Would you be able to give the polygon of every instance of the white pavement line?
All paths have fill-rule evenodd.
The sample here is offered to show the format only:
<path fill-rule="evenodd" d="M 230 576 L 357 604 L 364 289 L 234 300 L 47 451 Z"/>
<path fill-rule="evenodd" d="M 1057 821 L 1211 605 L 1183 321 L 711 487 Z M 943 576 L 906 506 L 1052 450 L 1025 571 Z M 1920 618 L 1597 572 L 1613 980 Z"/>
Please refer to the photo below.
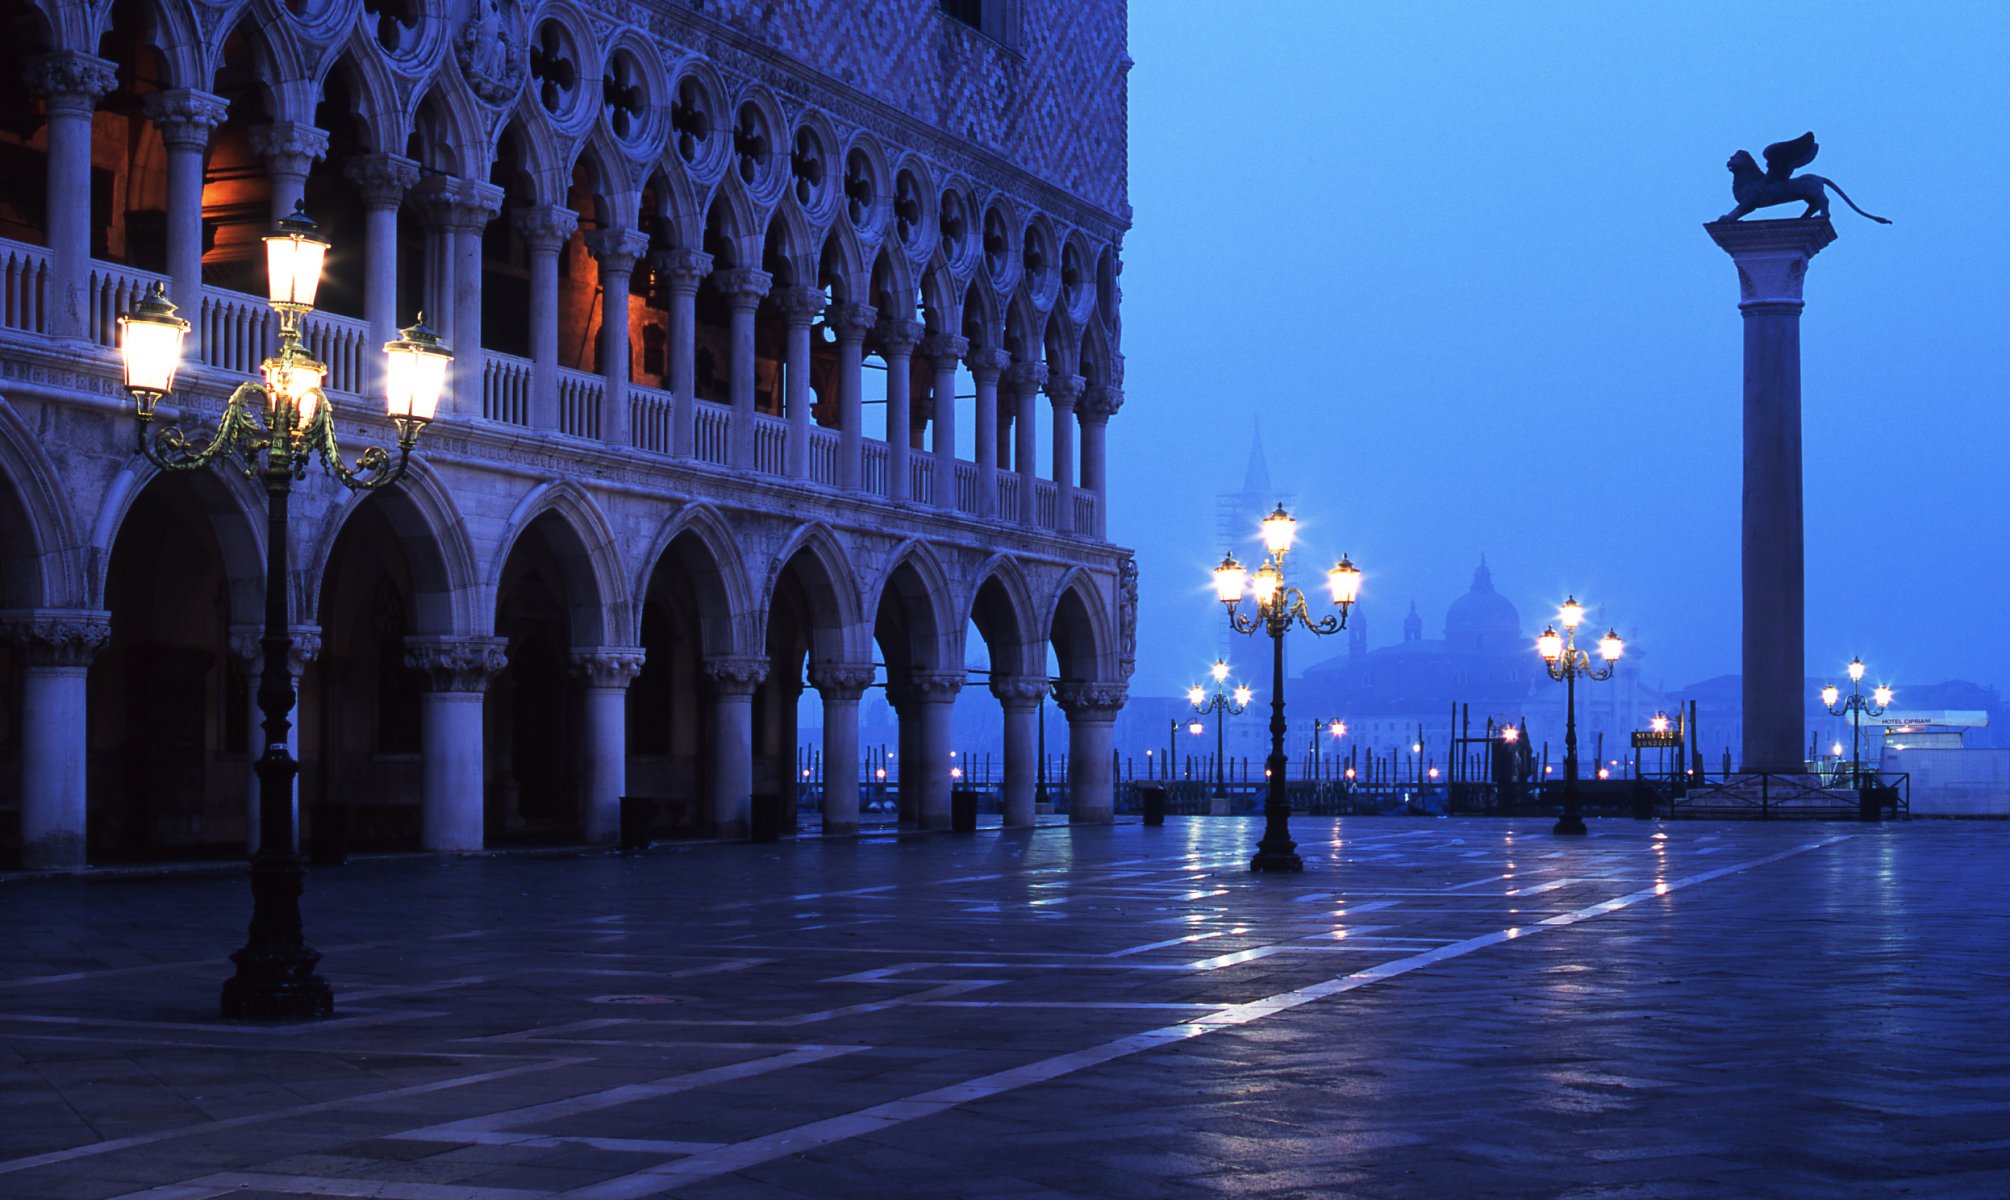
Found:
<path fill-rule="evenodd" d="M 785 1028 L 855 1016 L 958 995 L 1008 982 L 1004 980 L 980 979 L 945 982 L 929 990 L 878 1001 L 867 1002 L 775 1018 L 755 1019 L 672 1018 L 647 1020 L 638 1023 L 667 1026 L 748 1027 Z"/>
<path fill-rule="evenodd" d="M 1226 930 L 1216 930 L 1152 942 L 1111 952 L 1106 956 L 1112 958 L 1124 957 L 1159 949 L 1182 945 L 1223 936 Z"/>
<path fill-rule="evenodd" d="M 539 1200 L 550 1195 L 547 1191 L 465 1185 L 380 1181 L 361 1178 L 335 1178 L 270 1174 L 255 1172 L 227 1172 L 203 1177 L 198 1183 L 224 1186 L 232 1190 L 252 1189 L 257 1191 L 317 1197 L 360 1198 L 364 1200 Z"/>
<path fill-rule="evenodd" d="M 1206 1034 L 1239 1027 L 1341 993 L 1356 990 L 1489 947 L 1594 918 L 1687 887 L 1766 865 L 1849 839 L 1842 834 L 1746 862 L 1663 882 L 1604 902 L 1550 917 L 1530 927 L 1509 927 L 1263 999 L 1217 1009 L 1212 1015 L 1140 1033 L 832 1118 L 801 1125 L 559 1194 L 554 1200 L 635 1200 L 660 1195 L 693 1181 L 712 1178 L 938 1114 L 963 1105 Z"/>
<path fill-rule="evenodd" d="M 1511 897 L 1536 895 L 1559 889 L 1579 881 L 1573 878 L 1562 878 L 1527 887 L 1507 890 L 1504 894 Z"/>
<path fill-rule="evenodd" d="M 762 1058 L 669 1076 L 645 1083 L 625 1085 L 601 1091 L 385 1135 L 392 1140 L 459 1142 L 469 1135 L 489 1134 L 540 1121 L 560 1120 L 627 1104 L 650 1100 L 694 1089 L 738 1080 L 861 1051 L 869 1046 L 809 1046 Z"/>
<path fill-rule="evenodd" d="M 689 1155 L 720 1148 L 725 1143 L 562 1135 L 551 1135 L 494 1131 L 457 1134 L 451 1138 L 441 1136 L 427 1139 L 474 1145 L 508 1145 L 535 1148 L 562 1148 L 568 1146 L 583 1146 L 604 1151 L 658 1155 Z"/>
<path fill-rule="evenodd" d="M 426 993 L 487 983 L 492 981 L 493 977 L 488 975 L 462 977 L 425 984 L 387 986 L 343 992 L 342 999 L 350 1003 L 366 1000 L 375 1000 L 390 996 L 400 996 Z"/>
<path fill-rule="evenodd" d="M 33 1014 L 0 1013 L 0 1021 L 93 1028 L 190 1031 L 212 1035 L 234 1034 L 252 1037 L 293 1037 L 308 1033 L 323 1033 L 335 1029 L 353 1029 L 449 1015 L 441 1012 L 412 1010 L 365 1014 L 315 1022 L 302 1022 L 279 1026 L 239 1025 L 235 1026 L 214 1022 L 207 1023 L 154 1021 Z"/>
<path fill-rule="evenodd" d="M 111 1200 L 210 1200 L 238 1189 L 177 1184 L 159 1186 L 111 1198 Z"/>
<path fill-rule="evenodd" d="M 565 1057 L 417 1085 L 261 1112 L 109 1140 L 8 1160 L 0 1160 L 0 1175 L 101 1155 L 140 1146 L 383 1101 L 433 1093 L 548 1070 L 593 1063 L 596 1059 Z"/>

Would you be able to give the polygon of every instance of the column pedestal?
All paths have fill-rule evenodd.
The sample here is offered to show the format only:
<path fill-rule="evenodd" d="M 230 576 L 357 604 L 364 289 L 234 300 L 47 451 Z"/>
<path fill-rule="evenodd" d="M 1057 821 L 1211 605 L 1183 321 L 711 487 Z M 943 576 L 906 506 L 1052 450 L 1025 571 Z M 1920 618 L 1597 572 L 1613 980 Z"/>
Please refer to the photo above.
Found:
<path fill-rule="evenodd" d="M 420 637 L 407 639 L 406 665 L 424 673 L 429 689 L 422 699 L 422 848 L 440 853 L 481 851 L 484 843 L 484 699 L 487 686 L 507 663 L 505 638 L 461 639 Z"/>
<path fill-rule="evenodd" d="M 110 639 L 110 614 L 99 610 L 25 610 L 0 614 L 0 634 L 23 650 L 21 706 L 22 733 L 20 838 L 22 867 L 31 870 L 74 870 L 87 864 L 87 680 L 89 665 Z"/>
<path fill-rule="evenodd" d="M 1799 773 L 1805 769 L 1805 597 L 1799 318 L 1803 308 L 1802 289 L 1808 261 L 1836 237 L 1831 222 L 1824 218 L 1708 223 L 1704 229 L 1733 259 L 1739 273 L 1743 326 L 1743 402 L 1744 472 L 1742 554 L 1743 608 L 1743 770 Z"/>

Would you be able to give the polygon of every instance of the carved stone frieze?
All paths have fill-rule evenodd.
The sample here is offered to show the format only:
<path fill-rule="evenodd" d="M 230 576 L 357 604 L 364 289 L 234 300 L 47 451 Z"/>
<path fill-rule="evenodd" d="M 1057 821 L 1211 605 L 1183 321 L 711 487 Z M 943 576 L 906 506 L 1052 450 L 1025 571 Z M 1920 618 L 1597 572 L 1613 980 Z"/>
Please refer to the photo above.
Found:
<path fill-rule="evenodd" d="M 588 687 L 626 689 L 640 673 L 645 663 L 646 651 L 640 647 L 598 647 L 594 648 L 575 648 L 570 652 L 569 661 L 572 673 Z"/>
<path fill-rule="evenodd" d="M 405 665 L 424 673 L 430 690 L 437 692 L 484 693 L 494 676 L 507 667 L 507 639 L 498 638 L 410 637 L 406 639 Z"/>
<path fill-rule="evenodd" d="M 110 612 L 98 610 L 29 609 L 0 612 L 0 639 L 17 645 L 29 667 L 87 667 L 110 641 Z"/>

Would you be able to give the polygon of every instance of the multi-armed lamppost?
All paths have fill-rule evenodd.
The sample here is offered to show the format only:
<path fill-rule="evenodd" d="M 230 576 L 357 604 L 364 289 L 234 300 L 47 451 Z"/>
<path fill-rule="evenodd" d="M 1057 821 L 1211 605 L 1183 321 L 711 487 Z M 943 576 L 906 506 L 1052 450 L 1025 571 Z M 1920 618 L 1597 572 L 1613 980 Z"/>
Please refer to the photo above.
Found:
<path fill-rule="evenodd" d="M 1610 630 L 1598 643 L 1598 653 L 1604 664 L 1595 668 L 1587 652 L 1576 647 L 1575 634 L 1585 615 L 1585 609 L 1570 597 L 1558 614 L 1566 632 L 1560 636 L 1552 625 L 1538 637 L 1538 650 L 1553 680 L 1564 682 L 1567 688 L 1564 809 L 1552 832 L 1559 834 L 1583 835 L 1588 832 L 1581 815 L 1578 791 L 1578 760 L 1575 721 L 1575 682 L 1580 676 L 1593 681 L 1610 680 L 1625 645 L 1615 631 Z"/>
<path fill-rule="evenodd" d="M 1244 685 L 1238 685 L 1231 690 L 1226 689 L 1225 682 L 1231 668 L 1224 660 L 1216 660 L 1210 669 L 1216 687 L 1211 697 L 1202 685 L 1193 685 L 1188 692 L 1189 702 L 1200 717 L 1214 715 L 1217 744 L 1212 797 L 1226 799 L 1223 769 L 1223 724 L 1226 716 L 1240 715 L 1252 701 L 1252 690 Z"/>
<path fill-rule="evenodd" d="M 302 320 L 312 310 L 328 243 L 315 236 L 315 226 L 298 210 L 266 238 L 270 304 L 280 315 L 280 352 L 263 363 L 264 381 L 242 383 L 231 393 L 213 439 L 198 448 L 170 425 L 147 437 L 158 403 L 172 392 L 187 326 L 158 283 L 120 323 L 126 387 L 137 403 L 139 452 L 164 471 L 195 470 L 215 461 L 263 482 L 268 502 L 265 624 L 262 639 L 263 668 L 257 693 L 266 744 L 258 763 L 260 829 L 250 869 L 254 907 L 246 945 L 232 955 L 238 971 L 222 988 L 224 1017 L 325 1017 L 333 1011 L 331 988 L 314 970 L 320 955 L 304 943 L 299 903 L 304 871 L 298 851 L 292 789 L 298 767 L 286 746 L 296 691 L 286 665 L 292 645 L 287 623 L 286 582 L 289 578 L 288 500 L 291 488 L 317 456 L 349 489 L 384 487 L 404 475 L 414 444 L 435 413 L 452 355 L 421 322 L 387 345 L 387 411 L 398 433 L 396 459 L 382 447 L 366 448 L 352 469 L 340 460 L 331 407 L 322 389 L 327 367 L 307 355 L 301 345 Z"/>
<path fill-rule="evenodd" d="M 1296 522 L 1281 505 L 1260 524 L 1268 558 L 1253 576 L 1229 554 L 1214 572 L 1217 597 L 1225 606 L 1231 628 L 1245 635 L 1264 629 L 1273 640 L 1273 687 L 1264 835 L 1250 864 L 1253 871 L 1301 871 L 1304 865 L 1288 832 L 1289 805 L 1286 790 L 1285 719 L 1283 637 L 1296 623 L 1318 636 L 1331 635 L 1344 629 L 1348 612 L 1358 595 L 1361 574 L 1345 556 L 1325 573 L 1338 616 L 1312 617 L 1302 591 L 1284 584 L 1284 563 L 1294 541 Z M 1256 604 L 1258 613 L 1252 619 L 1237 612 L 1246 591 Z"/>
<path fill-rule="evenodd" d="M 1863 716 L 1879 717 L 1890 705 L 1893 698 L 1893 690 L 1883 684 L 1874 688 L 1871 698 L 1865 699 L 1860 687 L 1866 669 L 1860 658 L 1854 657 L 1847 669 L 1852 685 L 1851 694 L 1843 699 L 1836 685 L 1825 686 L 1821 693 L 1822 702 L 1833 716 L 1850 716 L 1852 729 L 1851 760 L 1851 787 L 1861 788 L 1860 759 L 1860 729 Z"/>

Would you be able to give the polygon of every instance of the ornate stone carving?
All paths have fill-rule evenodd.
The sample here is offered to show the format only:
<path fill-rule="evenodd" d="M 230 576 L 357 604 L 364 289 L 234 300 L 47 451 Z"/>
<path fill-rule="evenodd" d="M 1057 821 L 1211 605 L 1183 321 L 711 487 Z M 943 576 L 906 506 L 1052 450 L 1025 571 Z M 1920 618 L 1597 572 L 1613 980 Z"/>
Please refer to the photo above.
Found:
<path fill-rule="evenodd" d="M 1086 422 L 1106 422 L 1122 408 L 1124 396 L 1122 387 L 1106 384 L 1086 387 L 1078 406 L 1078 411 Z"/>
<path fill-rule="evenodd" d="M 773 278 L 770 273 L 754 268 L 733 268 L 715 272 L 713 276 L 714 285 L 730 308 L 751 310 L 769 291 Z"/>
<path fill-rule="evenodd" d="M 159 130 L 163 141 L 172 149 L 201 150 L 206 147 L 213 129 L 226 118 L 228 105 L 222 97 L 192 89 L 149 92 L 142 98 L 145 115 Z"/>
<path fill-rule="evenodd" d="M 927 330 L 923 324 L 912 320 L 888 317 L 880 320 L 873 327 L 874 338 L 882 353 L 889 357 L 909 357 Z"/>
<path fill-rule="evenodd" d="M 990 682 L 990 691 L 1006 709 L 1022 709 L 1035 707 L 1048 692 L 1048 684 L 1044 679 L 1037 677 L 994 675 Z"/>
<path fill-rule="evenodd" d="M 480 232 L 500 213 L 505 194 L 502 188 L 484 182 L 432 175 L 414 189 L 414 199 L 433 226 L 445 229 L 457 229 Z"/>
<path fill-rule="evenodd" d="M 874 681 L 876 673 L 871 665 L 841 664 L 811 666 L 808 679 L 827 703 L 833 701 L 858 701 Z"/>
<path fill-rule="evenodd" d="M 861 342 L 871 330 L 877 317 L 877 311 L 873 306 L 851 302 L 839 302 L 829 305 L 824 316 L 824 324 L 833 330 L 839 341 Z"/>
<path fill-rule="evenodd" d="M 1798 307 L 1803 303 L 1803 289 L 1808 261 L 1836 238 L 1833 228 L 1826 219 L 1794 219 L 1750 222 L 1718 222 L 1704 226 L 1711 238 L 1733 258 L 1739 276 L 1741 307 L 1750 311 L 1754 306 L 1783 304 Z"/>
<path fill-rule="evenodd" d="M 32 58 L 25 65 L 22 78 L 29 89 L 42 96 L 49 111 L 89 114 L 100 98 L 114 89 L 117 83 L 115 64 L 92 55 L 75 52 L 59 52 Z"/>
<path fill-rule="evenodd" d="M 805 287 L 784 287 L 770 292 L 770 299 L 786 323 L 792 326 L 801 326 L 809 324 L 824 310 L 828 302 L 827 296 L 821 289 Z"/>
<path fill-rule="evenodd" d="M 518 5 L 497 0 L 472 0 L 469 17 L 455 41 L 455 51 L 463 76 L 478 99 L 499 109 L 512 103 L 521 89 L 528 71 L 522 16 Z"/>
<path fill-rule="evenodd" d="M 30 609 L 0 613 L 0 637 L 17 645 L 29 667 L 87 667 L 110 640 L 110 613 L 99 610 Z"/>
<path fill-rule="evenodd" d="M 1013 361 L 1002 373 L 1002 382 L 1017 393 L 1036 393 L 1046 382 L 1048 375 L 1047 363 L 1034 361 Z"/>
<path fill-rule="evenodd" d="M 518 206 L 510 212 L 510 218 L 513 227 L 532 250 L 557 251 L 578 227 L 577 212 L 557 206 L 541 205 Z"/>
<path fill-rule="evenodd" d="M 704 668 L 718 694 L 730 696 L 750 695 L 766 680 L 769 670 L 767 659 L 746 657 L 719 657 L 705 659 Z"/>
<path fill-rule="evenodd" d="M 648 250 L 649 236 L 637 230 L 620 228 L 603 228 L 590 231 L 583 238 L 586 248 L 595 258 L 604 277 L 625 280 L 632 274 L 635 264 Z"/>
<path fill-rule="evenodd" d="M 574 648 L 569 655 L 571 670 L 587 687 L 626 689 L 640 673 L 645 661 L 646 651 L 639 647 L 599 647 L 595 648 Z"/>
<path fill-rule="evenodd" d="M 1064 415 L 1072 412 L 1085 387 L 1085 381 L 1082 376 L 1069 374 L 1049 381 L 1045 388 L 1051 400 L 1057 415 Z"/>
<path fill-rule="evenodd" d="M 429 689 L 436 692 L 480 693 L 485 691 L 491 679 L 507 665 L 507 639 L 498 638 L 407 637 L 406 665 L 425 674 Z"/>
<path fill-rule="evenodd" d="M 1055 692 L 1057 703 L 1071 718 L 1080 717 L 1091 720 L 1112 720 L 1128 699 L 1128 688 L 1122 684 L 1099 682 L 1064 682 L 1056 685 Z"/>
<path fill-rule="evenodd" d="M 934 362 L 938 370 L 952 368 L 955 362 L 969 353 L 969 340 L 959 335 L 945 334 L 932 334 L 922 339 L 918 348 L 920 353 Z"/>
<path fill-rule="evenodd" d="M 329 144 L 329 134 L 324 130 L 298 122 L 275 122 L 249 129 L 247 136 L 249 146 L 254 153 L 267 160 L 269 169 L 278 173 L 304 176 L 310 171 L 313 162 L 325 159 Z"/>
<path fill-rule="evenodd" d="M 1126 681 L 1134 674 L 1137 654 L 1138 634 L 1139 570 L 1135 555 L 1127 555 L 1119 566 L 1119 601 L 1120 671 Z"/>
<path fill-rule="evenodd" d="M 686 248 L 676 248 L 651 255 L 649 263 L 659 282 L 671 293 L 694 293 L 713 268 L 712 255 Z"/>
<path fill-rule="evenodd" d="M 981 346 L 971 350 L 967 356 L 966 363 L 974 378 L 980 382 L 996 382 L 1012 361 L 1008 352 L 991 346 Z"/>
<path fill-rule="evenodd" d="M 917 672 L 910 674 L 907 689 L 915 700 L 925 703 L 951 703 L 964 685 L 965 679 L 964 674 L 949 672 Z"/>
<path fill-rule="evenodd" d="M 366 154 L 349 157 L 343 164 L 344 176 L 357 188 L 366 209 L 393 209 L 399 206 L 404 196 L 420 180 L 419 163 L 401 156 L 384 154 Z"/>
<path fill-rule="evenodd" d="M 291 643 L 287 655 L 287 673 L 297 679 L 309 663 L 319 660 L 322 648 L 322 634 L 319 626 L 289 626 L 287 633 Z M 232 626 L 228 631 L 228 643 L 231 656 L 246 664 L 251 674 L 256 675 L 263 671 L 262 646 L 263 628 L 258 626 Z"/>

